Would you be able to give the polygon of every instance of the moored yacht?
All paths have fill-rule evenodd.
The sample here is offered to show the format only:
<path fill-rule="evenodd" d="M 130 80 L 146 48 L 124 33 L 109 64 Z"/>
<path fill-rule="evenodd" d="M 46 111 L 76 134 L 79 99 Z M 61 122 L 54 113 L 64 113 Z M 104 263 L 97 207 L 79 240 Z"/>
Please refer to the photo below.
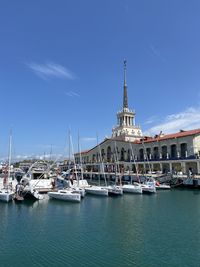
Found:
<path fill-rule="evenodd" d="M 84 188 L 78 187 L 72 187 L 70 188 L 73 193 L 78 193 L 82 196 L 80 197 L 85 197 L 85 193 L 86 193 Z"/>
<path fill-rule="evenodd" d="M 8 202 L 12 200 L 14 196 L 14 192 L 15 193 L 12 187 L 12 183 L 13 182 L 9 183 L 11 167 L 11 152 L 12 136 L 10 132 L 9 141 L 9 154 L 8 163 L 5 167 L 4 174 L 3 182 L 3 186 L 0 190 L 0 200 L 6 202 Z"/>
<path fill-rule="evenodd" d="M 8 202 L 12 200 L 14 196 L 14 191 L 12 189 L 6 188 L 4 188 L 0 190 L 0 201 Z"/>
<path fill-rule="evenodd" d="M 59 176 L 57 176 L 57 183 L 62 185 L 60 186 L 64 188 L 65 189 L 69 189 L 75 193 L 80 193 L 82 198 L 83 197 L 85 196 L 85 187 L 88 187 L 89 185 L 87 181 L 88 180 L 76 178 L 77 174 L 76 175 L 72 174 L 71 173 L 71 169 Z"/>
<path fill-rule="evenodd" d="M 141 185 L 142 184 L 136 183 L 132 184 L 127 184 L 122 186 L 123 192 L 127 193 L 142 194 L 143 191 Z"/>
<path fill-rule="evenodd" d="M 167 190 L 171 189 L 171 186 L 169 185 L 163 184 L 159 184 L 161 185 L 156 185 L 156 189 L 159 190 Z"/>
<path fill-rule="evenodd" d="M 123 195 L 123 191 L 122 187 L 115 185 L 110 185 L 106 187 L 104 187 L 108 189 L 108 195 L 111 196 L 118 196 Z"/>
<path fill-rule="evenodd" d="M 48 192 L 48 196 L 52 199 L 56 199 L 65 201 L 74 202 L 80 202 L 81 200 L 81 195 L 80 193 L 76 193 L 73 191 L 69 189 L 60 189 L 62 190 Z"/>
<path fill-rule="evenodd" d="M 89 194 L 97 195 L 102 196 L 108 196 L 108 189 L 106 187 L 96 186 L 88 186 L 90 187 L 86 187 L 85 190 L 86 193 Z"/>
<path fill-rule="evenodd" d="M 166 184 L 161 184 L 157 181 L 155 185 L 156 189 L 159 190 L 167 190 L 171 189 L 171 186 Z"/>
<path fill-rule="evenodd" d="M 156 193 L 156 187 L 155 180 L 153 178 L 149 178 L 148 180 L 143 183 L 145 184 L 141 184 L 143 194 L 144 193 L 151 193 L 149 194 L 153 193 Z"/>
<path fill-rule="evenodd" d="M 23 187 L 23 191 L 22 195 L 26 197 L 32 197 L 38 199 L 43 199 L 42 195 L 39 193 L 47 193 L 47 192 L 52 190 L 53 189 L 54 181 L 54 176 L 53 179 L 50 175 L 50 174 L 48 166 L 44 164 L 44 167 L 41 162 L 34 162 L 36 163 L 32 164 L 28 171 L 22 178 L 20 181 L 20 185 Z"/>

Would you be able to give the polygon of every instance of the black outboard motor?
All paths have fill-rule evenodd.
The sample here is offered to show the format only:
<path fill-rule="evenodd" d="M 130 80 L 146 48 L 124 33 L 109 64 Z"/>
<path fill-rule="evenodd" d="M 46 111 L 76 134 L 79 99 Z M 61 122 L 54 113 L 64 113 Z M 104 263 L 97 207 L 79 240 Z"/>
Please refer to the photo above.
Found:
<path fill-rule="evenodd" d="M 17 181 L 19 183 L 23 176 L 23 173 L 19 172 L 16 172 L 15 174 L 15 178 Z"/>

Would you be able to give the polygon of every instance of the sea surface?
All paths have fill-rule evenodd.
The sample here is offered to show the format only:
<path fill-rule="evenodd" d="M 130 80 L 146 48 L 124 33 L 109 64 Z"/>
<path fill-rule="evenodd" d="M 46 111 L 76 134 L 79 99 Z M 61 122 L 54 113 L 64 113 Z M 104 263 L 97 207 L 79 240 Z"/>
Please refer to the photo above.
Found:
<path fill-rule="evenodd" d="M 100 266 L 145 266 L 149 267 L 154 266 L 200 266 L 200 190 L 187 190 L 176 189 L 169 191 L 159 191 L 154 195 L 137 195 L 125 194 L 121 197 L 104 197 L 86 196 L 81 203 L 68 203 L 56 200 L 28 201 L 18 204 L 14 202 L 8 203 L 0 203 L 0 266 L 18 266 L 38 267 L 85 266 L 91 267 Z"/>

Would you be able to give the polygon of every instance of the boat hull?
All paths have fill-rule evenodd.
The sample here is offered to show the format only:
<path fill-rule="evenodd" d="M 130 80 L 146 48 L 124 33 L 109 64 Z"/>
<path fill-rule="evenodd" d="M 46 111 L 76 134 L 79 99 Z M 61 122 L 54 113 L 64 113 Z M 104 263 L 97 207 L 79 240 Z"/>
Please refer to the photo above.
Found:
<path fill-rule="evenodd" d="M 108 195 L 111 196 L 119 196 L 123 195 L 123 191 L 121 187 L 115 186 L 109 186 L 107 187 L 108 191 Z"/>
<path fill-rule="evenodd" d="M 90 194 L 102 196 L 108 196 L 108 189 L 101 187 L 87 187 L 89 188 L 85 188 L 85 192 L 88 194 Z"/>
<path fill-rule="evenodd" d="M 14 196 L 14 192 L 6 192 L 0 191 L 0 201 L 7 202 L 8 202 L 12 200 Z"/>
<path fill-rule="evenodd" d="M 143 192 L 142 188 L 140 187 L 142 186 L 129 185 L 125 185 L 121 188 L 123 188 L 123 192 L 128 193 L 138 194 L 142 194 Z"/>
<path fill-rule="evenodd" d="M 72 188 L 72 189 L 74 193 L 78 193 L 82 196 L 80 197 L 85 197 L 85 193 L 86 193 L 84 188 Z"/>
<path fill-rule="evenodd" d="M 156 184 L 156 190 L 169 190 L 172 188 L 168 185 L 162 185 L 162 184 L 158 186 Z"/>
<path fill-rule="evenodd" d="M 78 193 L 74 193 L 62 190 L 61 190 L 57 192 L 48 192 L 48 196 L 51 198 L 60 200 L 64 201 L 75 202 L 80 202 L 81 200 L 81 195 Z"/>
<path fill-rule="evenodd" d="M 15 202 L 20 203 L 21 203 L 25 200 L 24 199 L 22 196 L 17 195 L 16 194 L 14 198 Z"/>
<path fill-rule="evenodd" d="M 156 193 L 156 187 L 151 187 L 146 186 L 142 187 L 142 192 L 146 194 L 152 194 Z"/>

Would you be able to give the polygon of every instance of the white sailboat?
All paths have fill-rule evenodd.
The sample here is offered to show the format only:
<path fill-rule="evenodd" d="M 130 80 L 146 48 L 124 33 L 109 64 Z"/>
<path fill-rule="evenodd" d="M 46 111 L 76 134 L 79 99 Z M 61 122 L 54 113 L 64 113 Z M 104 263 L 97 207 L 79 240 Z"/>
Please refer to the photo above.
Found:
<path fill-rule="evenodd" d="M 0 201 L 8 202 L 12 200 L 14 196 L 14 191 L 12 189 L 6 188 L 2 188 L 0 191 Z"/>
<path fill-rule="evenodd" d="M 85 196 L 85 188 L 84 190 L 85 185 L 88 186 L 87 180 L 83 180 L 82 167 L 80 171 L 76 164 L 73 151 L 73 147 L 72 138 L 70 132 L 69 133 L 69 160 L 71 157 L 71 150 L 72 148 L 72 153 L 73 163 L 74 167 L 68 170 L 60 176 L 57 176 L 57 180 L 62 181 L 63 187 L 64 187 L 63 189 L 71 190 L 71 192 L 78 193 L 83 197 Z M 81 175 L 81 181 L 80 178 L 80 173 Z M 79 144 L 78 145 L 79 147 Z"/>
<path fill-rule="evenodd" d="M 69 189 L 75 193 L 80 193 L 82 198 L 83 197 L 84 197 L 86 193 L 85 191 L 85 187 L 88 186 L 87 180 L 79 180 L 78 174 L 79 176 L 77 169 L 76 170 L 72 169 L 70 169 L 68 174 L 67 174 L 69 178 L 68 177 L 67 182 L 65 179 L 65 182 L 67 186 L 65 188 L 69 190 Z M 75 179 L 73 178 L 76 177 Z"/>
<path fill-rule="evenodd" d="M 65 180 L 65 182 L 67 182 L 67 187 L 64 188 L 56 191 L 52 191 L 48 192 L 48 196 L 53 199 L 55 199 L 72 202 L 79 202 L 81 201 L 81 197 L 84 197 L 85 195 L 85 190 L 82 186 L 81 188 L 79 182 L 79 177 L 77 171 L 74 155 L 73 151 L 73 147 L 72 138 L 70 132 L 69 133 L 69 159 L 70 157 L 70 147 L 72 148 L 72 152 L 74 164 L 74 169 L 69 169 L 65 175 L 65 177 L 59 177 L 59 179 L 61 179 Z M 67 174 L 68 178 L 68 180 L 67 181 L 65 179 Z"/>
<path fill-rule="evenodd" d="M 135 184 L 130 184 L 124 185 L 122 186 L 123 192 L 128 193 L 142 194 L 143 192 L 141 185 L 139 184 L 133 183 Z"/>
<path fill-rule="evenodd" d="M 157 181 L 156 180 L 155 186 L 157 190 L 167 190 L 171 189 L 171 186 L 166 184 L 161 184 Z"/>
<path fill-rule="evenodd" d="M 145 182 L 142 184 L 141 183 L 142 191 L 144 193 L 150 194 L 155 193 L 156 193 L 155 179 L 154 181 L 154 179 L 150 177 L 151 178 L 147 178 Z"/>
<path fill-rule="evenodd" d="M 9 150 L 8 165 L 5 171 L 5 174 L 3 183 L 3 187 L 0 191 L 0 201 L 8 202 L 12 200 L 14 196 L 15 193 L 13 189 L 12 190 L 12 186 L 8 184 L 8 180 L 10 176 L 11 157 L 11 148 L 12 136 L 10 133 L 9 142 Z"/>
<path fill-rule="evenodd" d="M 131 182 L 130 184 L 126 184 L 122 186 L 123 192 L 127 193 L 142 194 L 143 192 L 142 188 L 140 183 L 136 183 L 134 182 L 133 184 L 132 177 L 131 175 Z M 129 143 L 131 151 L 132 158 L 134 159 L 134 162 L 136 170 L 137 178 L 138 176 L 138 169 L 135 161 L 132 147 L 130 143 Z"/>
<path fill-rule="evenodd" d="M 171 186 L 169 185 L 163 184 L 159 184 L 161 185 L 156 185 L 156 190 L 170 190 L 171 188 Z"/>
<path fill-rule="evenodd" d="M 143 193 L 152 194 L 152 193 L 156 193 L 156 186 L 155 179 L 151 177 L 146 177 L 146 179 L 144 183 L 142 185 L 141 183 Z M 146 156 L 147 162 L 149 166 L 150 173 L 152 173 L 151 166 L 149 160 L 148 154 L 146 152 Z M 145 144 L 144 146 L 144 142 L 142 139 L 142 143 L 144 150 L 145 151 L 146 151 Z"/>
<path fill-rule="evenodd" d="M 75 179 L 73 178 L 79 175 L 79 171 L 80 170 L 76 169 L 77 173 L 75 176 L 74 172 L 75 172 L 74 168 L 68 170 L 64 173 L 58 176 L 57 175 L 57 180 L 61 185 L 62 189 L 67 189 L 81 194 L 81 197 L 84 197 L 85 195 L 85 187 L 89 187 L 89 185 L 86 179 Z M 61 189 L 60 187 L 59 189 Z"/>
<path fill-rule="evenodd" d="M 89 194 L 97 195 L 102 196 L 108 196 L 108 189 L 104 187 L 98 186 L 94 186 L 92 185 L 86 188 L 85 189 L 86 193 Z"/>
<path fill-rule="evenodd" d="M 82 183 L 80 183 L 80 179 L 77 167 L 75 160 L 74 154 L 74 150 L 73 146 L 72 137 L 70 133 L 70 141 L 69 139 L 71 146 L 72 150 L 72 154 L 74 165 L 74 175 L 75 180 L 74 181 L 72 176 L 73 185 L 70 186 L 71 190 L 75 193 L 78 193 L 82 196 L 80 197 L 85 197 L 85 189 L 82 185 Z M 81 180 L 83 181 L 82 163 L 82 161 L 80 149 L 80 143 L 79 132 L 78 134 L 78 149 L 80 157 L 81 166 L 80 170 Z"/>
<path fill-rule="evenodd" d="M 117 173 L 119 173 L 119 166 L 118 162 L 117 155 L 118 154 L 114 153 L 115 159 L 115 183 L 116 184 L 107 186 L 108 192 L 109 195 L 112 196 L 119 196 L 123 195 L 123 191 L 121 183 L 121 177 L 119 174 L 119 179 L 120 185 L 116 185 L 118 184 L 118 177 Z M 117 149 L 116 148 L 116 141 L 115 144 L 115 153 Z M 104 170 L 104 165 L 103 167 L 103 172 Z"/>
<path fill-rule="evenodd" d="M 109 192 L 106 181 L 104 170 L 104 168 L 101 155 L 101 151 L 99 152 L 100 160 L 100 164 L 101 162 L 100 168 L 100 172 L 102 171 L 104 175 L 105 185 L 106 186 L 100 186 L 100 174 L 99 177 L 99 184 L 98 186 L 94 185 L 88 186 L 90 187 L 85 188 L 85 190 L 87 194 L 91 194 L 101 196 L 108 196 Z M 98 141 L 98 137 L 97 140 L 97 145 L 99 148 Z"/>
<path fill-rule="evenodd" d="M 106 187 L 108 190 L 108 194 L 111 196 L 118 196 L 123 195 L 123 190 L 121 186 L 114 185 L 110 185 Z"/>
<path fill-rule="evenodd" d="M 53 199 L 56 199 L 65 201 L 76 202 L 80 202 L 81 200 L 81 194 L 79 193 L 77 193 L 70 189 L 60 189 L 62 190 L 48 192 L 48 196 Z"/>
<path fill-rule="evenodd" d="M 31 198 L 40 200 L 45 198 L 44 197 L 43 194 L 40 193 L 45 193 L 51 190 L 52 190 L 53 179 L 47 177 L 44 179 L 45 176 L 49 176 L 48 175 L 49 172 L 45 162 L 43 167 L 38 168 L 37 165 L 40 166 L 41 164 L 41 162 L 34 162 L 30 167 L 28 171 L 22 178 L 20 181 L 20 185 L 22 189 L 22 192 L 20 193 L 23 198 Z M 36 169 L 40 175 L 35 180 L 33 174 Z"/>

